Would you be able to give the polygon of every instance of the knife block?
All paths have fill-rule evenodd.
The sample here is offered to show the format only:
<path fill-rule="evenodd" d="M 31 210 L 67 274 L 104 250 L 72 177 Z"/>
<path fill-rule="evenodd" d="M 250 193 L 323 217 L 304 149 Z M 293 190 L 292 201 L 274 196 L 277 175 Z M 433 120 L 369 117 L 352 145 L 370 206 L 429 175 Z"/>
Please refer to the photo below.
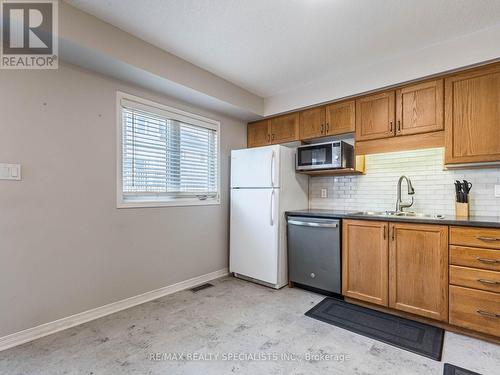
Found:
<path fill-rule="evenodd" d="M 462 203 L 456 202 L 455 205 L 455 213 L 456 217 L 468 217 L 469 215 L 469 203 Z"/>

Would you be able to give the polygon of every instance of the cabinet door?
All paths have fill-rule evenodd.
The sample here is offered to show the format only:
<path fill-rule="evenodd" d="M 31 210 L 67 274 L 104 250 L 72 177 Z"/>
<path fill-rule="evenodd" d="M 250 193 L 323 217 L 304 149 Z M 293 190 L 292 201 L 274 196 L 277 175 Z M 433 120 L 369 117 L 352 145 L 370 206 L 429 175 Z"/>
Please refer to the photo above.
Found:
<path fill-rule="evenodd" d="M 299 139 L 299 113 L 291 113 L 293 114 L 286 115 L 271 119 L 271 143 L 279 143 L 295 141 Z"/>
<path fill-rule="evenodd" d="M 375 221 L 351 220 L 343 220 L 342 263 L 343 268 L 342 291 L 345 296 L 384 306 L 388 306 L 388 223 Z"/>
<path fill-rule="evenodd" d="M 354 132 L 355 130 L 355 100 L 344 102 L 336 103 L 326 106 L 326 129 L 328 135 L 333 135 Z"/>
<path fill-rule="evenodd" d="M 325 134 L 325 107 L 318 107 L 316 108 L 308 109 L 300 112 L 299 126 L 300 130 L 300 139 L 307 139 L 324 136 Z"/>
<path fill-rule="evenodd" d="M 448 317 L 448 226 L 396 223 L 390 225 L 391 239 L 389 249 L 389 307 L 437 320 L 447 321 Z"/>
<path fill-rule="evenodd" d="M 271 140 L 269 119 L 257 122 L 248 124 L 247 127 L 247 147 L 256 147 L 258 146 L 269 145 Z"/>
<path fill-rule="evenodd" d="M 356 100 L 356 140 L 358 141 L 382 138 L 390 137 L 394 135 L 395 128 L 394 124 L 395 112 L 395 92 L 391 91 L 361 98 Z"/>
<path fill-rule="evenodd" d="M 444 85 L 443 80 L 438 80 L 434 81 L 418 84 L 403 88 L 396 91 L 396 135 L 405 135 L 423 133 L 442 130 L 444 122 L 444 114 L 443 110 L 444 104 Z"/>
<path fill-rule="evenodd" d="M 445 163 L 459 163 L 500 161 L 500 65 L 495 66 L 453 76 L 445 79 Z"/>

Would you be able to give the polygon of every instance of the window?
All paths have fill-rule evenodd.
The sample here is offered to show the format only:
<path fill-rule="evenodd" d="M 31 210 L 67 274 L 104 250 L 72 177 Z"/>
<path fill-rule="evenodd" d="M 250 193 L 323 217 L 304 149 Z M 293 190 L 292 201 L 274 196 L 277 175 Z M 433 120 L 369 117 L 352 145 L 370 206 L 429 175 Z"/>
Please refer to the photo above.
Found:
<path fill-rule="evenodd" d="M 118 92 L 118 132 L 119 136 L 118 179 L 118 207 L 130 207 L 200 205 L 216 204 L 220 203 L 219 180 L 219 122 Z"/>

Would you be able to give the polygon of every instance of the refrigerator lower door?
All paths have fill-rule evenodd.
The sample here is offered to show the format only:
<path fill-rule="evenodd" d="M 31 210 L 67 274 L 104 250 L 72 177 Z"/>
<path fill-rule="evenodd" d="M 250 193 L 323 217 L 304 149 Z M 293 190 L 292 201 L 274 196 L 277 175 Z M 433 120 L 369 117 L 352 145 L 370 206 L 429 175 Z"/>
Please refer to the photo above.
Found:
<path fill-rule="evenodd" d="M 279 204 L 279 189 L 232 189 L 231 194 L 230 240 L 230 271 L 245 276 L 272 284 L 278 284 Z"/>

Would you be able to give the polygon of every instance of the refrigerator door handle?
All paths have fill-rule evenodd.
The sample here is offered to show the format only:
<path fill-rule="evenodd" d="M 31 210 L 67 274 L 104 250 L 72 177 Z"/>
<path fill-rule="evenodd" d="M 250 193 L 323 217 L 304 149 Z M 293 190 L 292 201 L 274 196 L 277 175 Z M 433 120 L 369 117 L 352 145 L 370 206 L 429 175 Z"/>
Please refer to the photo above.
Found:
<path fill-rule="evenodd" d="M 271 199 L 270 216 L 270 225 L 273 226 L 274 226 L 274 200 L 275 192 L 273 188 L 271 195 Z"/>
<path fill-rule="evenodd" d="M 275 166 L 275 153 L 276 152 L 272 151 L 271 164 L 271 186 L 274 187 L 274 178 L 275 170 L 274 172 Z"/>

